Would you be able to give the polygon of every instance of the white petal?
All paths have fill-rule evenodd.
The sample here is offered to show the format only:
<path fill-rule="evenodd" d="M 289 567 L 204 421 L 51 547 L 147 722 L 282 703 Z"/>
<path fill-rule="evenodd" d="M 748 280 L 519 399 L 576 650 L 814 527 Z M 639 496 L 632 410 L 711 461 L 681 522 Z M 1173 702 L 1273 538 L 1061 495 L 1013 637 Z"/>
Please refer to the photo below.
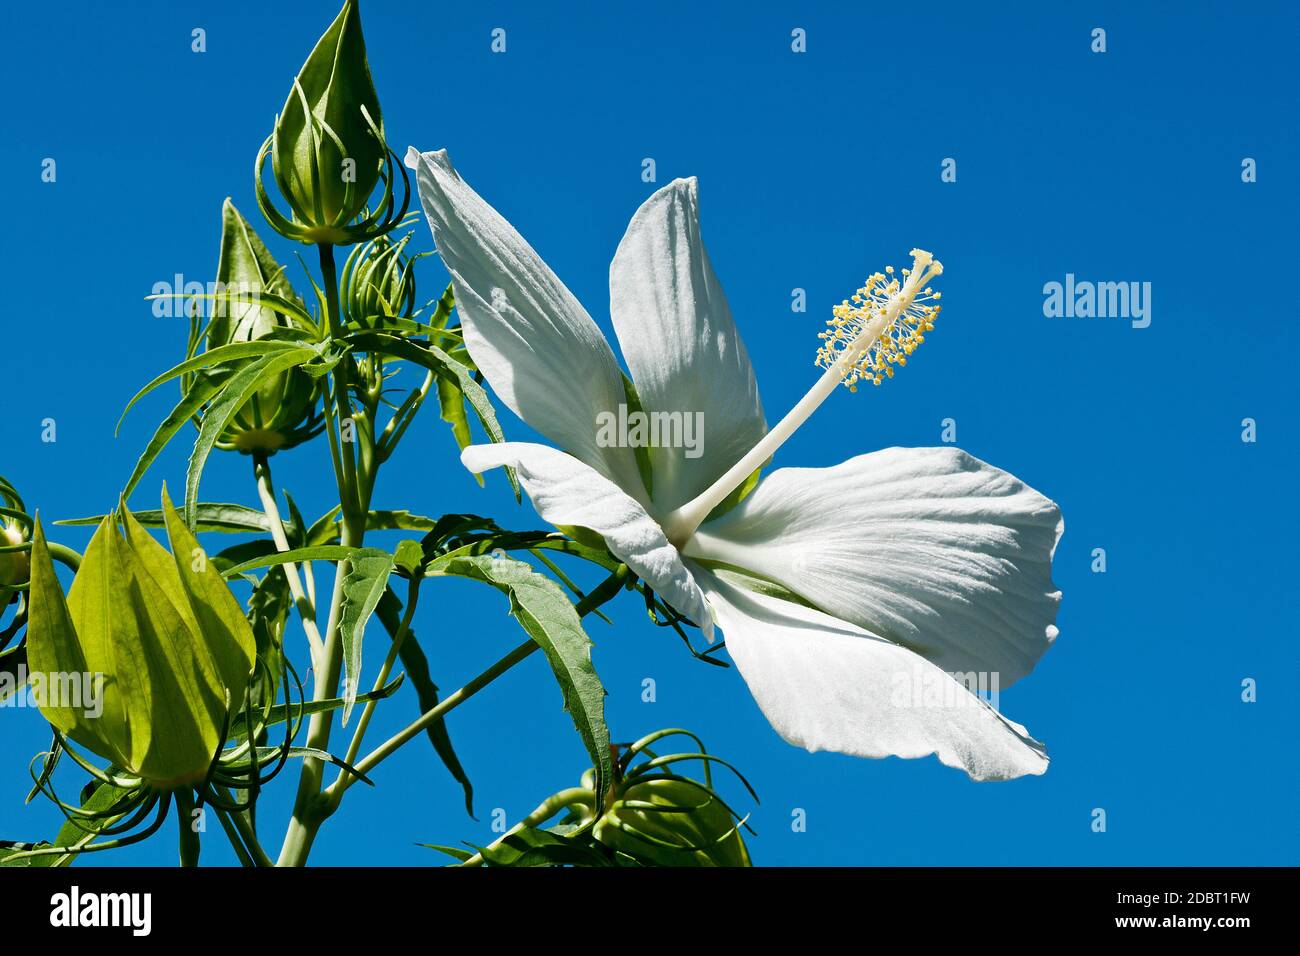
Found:
<path fill-rule="evenodd" d="M 965 770 L 973 780 L 999 780 L 1044 773 L 1049 763 L 1044 747 L 1020 725 L 1007 719 L 955 679 L 916 654 L 843 621 L 793 603 L 739 589 L 698 568 L 697 578 L 706 590 L 730 654 L 766 717 L 786 741 L 812 751 L 829 750 L 867 758 L 937 756 L 943 764 Z"/>
<path fill-rule="evenodd" d="M 953 448 L 891 449 L 857 457 L 831 468 L 789 468 L 770 473 L 741 505 L 702 528 L 685 552 L 749 568 L 782 584 L 825 611 L 915 651 L 947 671 L 998 672 L 1004 687 L 1028 673 L 1058 634 L 1054 623 L 1061 595 L 1051 581 L 1051 559 L 1064 525 L 1056 505 L 1011 475 Z"/>
<path fill-rule="evenodd" d="M 597 415 L 616 411 L 626 399 L 622 376 L 610 347 L 588 313 L 518 232 L 458 175 L 444 149 L 421 154 L 411 148 L 405 162 L 415 170 L 420 197 L 439 254 L 451 275 L 468 351 L 498 396 L 529 425 L 639 498 L 645 496 L 632 449 L 598 446 Z"/>
<path fill-rule="evenodd" d="M 461 454 L 463 464 L 475 473 L 507 465 L 515 467 L 520 481 L 541 517 L 552 525 L 587 528 L 601 536 L 611 551 L 682 615 L 699 624 L 707 639 L 712 640 L 713 622 L 701 590 L 674 547 L 668 542 L 659 526 L 636 500 L 574 457 L 547 446 L 532 443 L 508 442 L 469 446 Z"/>
<path fill-rule="evenodd" d="M 682 438 L 689 424 L 692 447 L 660 447 L 652 451 L 655 507 L 662 512 L 691 500 L 715 481 L 765 434 L 766 426 L 753 369 L 704 246 L 700 233 L 697 180 L 679 179 L 654 193 L 634 215 L 610 268 L 611 314 L 620 345 L 645 410 L 679 416 Z"/>

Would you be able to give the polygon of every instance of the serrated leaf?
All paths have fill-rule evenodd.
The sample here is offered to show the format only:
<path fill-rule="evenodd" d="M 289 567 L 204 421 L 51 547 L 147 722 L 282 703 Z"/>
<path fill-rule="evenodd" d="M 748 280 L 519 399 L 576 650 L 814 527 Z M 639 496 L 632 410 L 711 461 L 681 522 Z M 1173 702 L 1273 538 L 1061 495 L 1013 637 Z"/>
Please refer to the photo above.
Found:
<path fill-rule="evenodd" d="M 324 560 L 337 562 L 347 559 L 357 552 L 356 548 L 338 545 L 313 545 L 272 554 L 246 561 L 230 568 L 223 573 L 228 578 L 256 569 L 292 563 L 301 563 L 307 561 Z"/>
<path fill-rule="evenodd" d="M 601 796 L 613 778 L 613 766 L 604 714 L 605 691 L 591 660 L 591 642 L 573 605 L 558 584 L 535 571 L 526 563 L 509 558 L 478 557 L 457 558 L 436 564 L 436 573 L 461 576 L 488 583 L 509 595 L 511 611 L 525 631 L 543 650 L 562 691 L 565 704 L 598 772 L 597 791 Z"/>
<path fill-rule="evenodd" d="M 197 532 L 246 533 L 267 533 L 270 529 L 270 522 L 262 511 L 231 503 L 201 503 L 196 506 L 196 523 L 193 530 Z M 163 528 L 165 524 L 163 512 L 159 509 L 132 512 L 141 524 L 149 528 Z M 54 523 L 60 526 L 90 526 L 100 524 L 107 515 L 62 520 Z M 286 523 L 286 533 L 290 526 Z"/>
<path fill-rule="evenodd" d="M 420 714 L 429 713 L 439 702 L 438 688 L 431 678 L 427 659 L 413 629 L 409 628 L 398 651 L 405 674 L 411 679 L 416 691 Z M 436 753 L 456 781 L 462 786 L 467 814 L 473 819 L 473 786 L 455 751 L 444 720 L 440 719 L 431 723 L 425 730 Z M 392 639 L 400 626 L 401 602 L 390 587 L 381 598 L 376 610 L 376 615 Z"/>
<path fill-rule="evenodd" d="M 360 677 L 365 626 L 387 587 L 388 579 L 394 568 L 394 557 L 383 550 L 364 548 L 356 551 L 349 559 L 349 568 L 342 585 L 343 601 L 339 628 L 343 653 L 344 681 L 342 723 L 346 727 L 356 698 Z"/>

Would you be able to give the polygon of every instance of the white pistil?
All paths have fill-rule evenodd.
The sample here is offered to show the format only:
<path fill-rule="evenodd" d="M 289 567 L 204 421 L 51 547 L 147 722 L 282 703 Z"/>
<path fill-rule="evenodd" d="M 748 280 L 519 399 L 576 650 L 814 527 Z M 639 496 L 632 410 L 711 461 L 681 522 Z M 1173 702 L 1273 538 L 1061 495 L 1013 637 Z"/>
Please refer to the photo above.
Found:
<path fill-rule="evenodd" d="M 920 307 L 921 318 L 912 305 L 926 281 L 942 272 L 942 266 L 926 251 L 912 250 L 913 266 L 903 283 L 891 282 L 886 296 L 872 296 L 875 276 L 854 300 L 866 307 L 854 308 L 845 303 L 842 309 L 851 309 L 853 322 L 847 325 L 842 319 L 830 321 L 835 336 L 844 339 L 843 327 L 853 328 L 853 337 L 832 353 L 827 351 L 833 333 L 822 333 L 829 341 L 821 356 L 833 355 L 819 379 L 805 395 L 758 443 L 699 496 L 668 514 L 661 523 L 668 540 L 680 551 L 716 506 L 770 458 L 840 384 L 850 384 L 866 376 L 863 369 L 865 359 L 884 371 L 881 361 L 898 361 L 888 357 L 897 350 L 888 350 L 882 355 L 868 356 L 873 347 L 904 316 L 914 325 L 930 326 L 938 307 Z"/>

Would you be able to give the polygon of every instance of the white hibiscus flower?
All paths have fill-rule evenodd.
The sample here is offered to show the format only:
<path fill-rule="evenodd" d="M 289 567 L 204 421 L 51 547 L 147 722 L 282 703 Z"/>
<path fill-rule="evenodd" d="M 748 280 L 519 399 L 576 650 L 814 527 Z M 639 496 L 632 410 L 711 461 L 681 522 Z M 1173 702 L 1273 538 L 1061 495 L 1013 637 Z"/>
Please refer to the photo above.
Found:
<path fill-rule="evenodd" d="M 753 370 L 700 237 L 696 180 L 677 180 L 654 193 L 635 214 L 610 266 L 611 317 L 635 389 L 629 389 L 609 345 L 585 309 L 512 226 L 462 180 L 444 151 L 421 153 L 408 153 L 438 252 L 451 273 L 468 351 L 500 399 L 559 449 L 525 441 L 466 447 L 461 459 L 472 472 L 513 465 L 540 516 L 556 527 L 590 529 L 659 595 L 712 639 L 715 621 L 737 666 L 771 725 L 791 744 L 873 758 L 930 755 L 980 781 L 1043 773 L 1049 761 L 1041 744 L 972 691 L 972 675 L 992 675 L 1002 688 L 1027 674 L 1053 641 L 1060 594 L 1051 581 L 1051 559 L 1063 526 L 1058 506 L 1017 479 L 954 448 L 885 449 L 827 468 L 782 468 L 766 476 L 735 506 L 736 492 L 835 388 L 890 376 L 932 326 L 936 297 L 925 284 L 942 270 L 929 254 L 914 249 L 912 270 L 873 276 L 854 299 L 837 308 L 818 359 L 825 371 L 808 395 L 771 431 L 767 429 Z M 636 449 L 599 439 L 600 427 L 634 396 L 646 414 L 702 416 L 702 446 L 652 448 L 639 464 Z"/>

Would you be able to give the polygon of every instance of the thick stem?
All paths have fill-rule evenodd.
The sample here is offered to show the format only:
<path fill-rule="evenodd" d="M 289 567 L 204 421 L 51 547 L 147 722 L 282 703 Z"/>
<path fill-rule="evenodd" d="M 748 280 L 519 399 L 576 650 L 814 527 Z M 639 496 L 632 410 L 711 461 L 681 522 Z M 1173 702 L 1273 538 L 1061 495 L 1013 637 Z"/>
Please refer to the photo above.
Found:
<path fill-rule="evenodd" d="M 340 501 L 343 514 L 340 544 L 358 548 L 363 542 L 369 508 L 381 457 L 376 452 L 374 424 L 382 394 L 382 369 L 370 369 L 375 384 L 362 393 L 364 409 L 353 413 L 348 381 L 351 360 L 343 359 L 331 375 L 335 405 L 342 441 L 332 448 L 343 461 Z M 321 791 L 324 768 L 319 759 L 307 758 L 303 763 L 294 813 L 280 855 L 279 865 L 304 865 L 319 827 L 337 808 L 337 798 Z M 342 603 L 342 585 L 349 568 L 346 560 L 338 565 L 324 644 L 316 672 L 314 700 L 336 697 L 342 666 L 340 623 Z M 331 331 L 335 335 L 342 334 L 342 318 L 338 298 L 338 284 L 332 245 L 320 244 L 319 249 Z M 308 726 L 307 747 L 328 750 L 333 714 L 327 711 L 313 715 Z"/>
<path fill-rule="evenodd" d="M 343 481 L 339 489 L 342 512 L 341 544 L 346 547 L 359 547 L 363 542 L 370 496 L 374 481 L 373 473 L 358 475 L 356 443 L 367 435 L 353 420 L 348 392 L 349 358 L 338 363 L 330 377 L 339 429 L 344 429 L 347 422 L 353 421 L 351 428 L 344 432 L 340 450 L 343 463 Z M 319 759 L 309 757 L 303 760 L 293 816 L 287 831 L 278 862 L 279 866 L 299 866 L 304 865 L 320 826 L 330 813 L 329 800 L 321 792 L 323 765 Z M 317 662 L 312 698 L 318 702 L 336 696 L 342 661 L 340 625 L 344 580 L 350 567 L 345 559 L 338 563 L 322 652 Z M 332 244 L 322 243 L 318 246 L 330 329 L 333 336 L 342 334 L 342 317 L 339 306 L 338 283 Z M 328 750 L 333 714 L 328 711 L 312 715 L 305 744 L 314 749 Z M 373 455 L 362 455 L 363 462 L 373 461 Z"/>
<path fill-rule="evenodd" d="M 195 807 L 193 793 L 187 788 L 182 788 L 175 793 L 178 824 L 180 865 L 184 867 L 195 867 L 199 866 L 200 850 L 200 836 L 195 828 L 196 818 L 194 812 Z"/>
<path fill-rule="evenodd" d="M 278 508 L 268 458 L 264 452 L 258 451 L 253 453 L 254 470 L 260 499 L 271 528 L 271 534 L 278 551 L 287 552 L 290 548 Z M 313 661 L 318 658 L 323 648 L 323 644 L 316 620 L 316 612 L 313 603 L 304 590 L 297 565 L 293 562 L 282 565 L 293 598 L 305 631 L 311 645 Z"/>

